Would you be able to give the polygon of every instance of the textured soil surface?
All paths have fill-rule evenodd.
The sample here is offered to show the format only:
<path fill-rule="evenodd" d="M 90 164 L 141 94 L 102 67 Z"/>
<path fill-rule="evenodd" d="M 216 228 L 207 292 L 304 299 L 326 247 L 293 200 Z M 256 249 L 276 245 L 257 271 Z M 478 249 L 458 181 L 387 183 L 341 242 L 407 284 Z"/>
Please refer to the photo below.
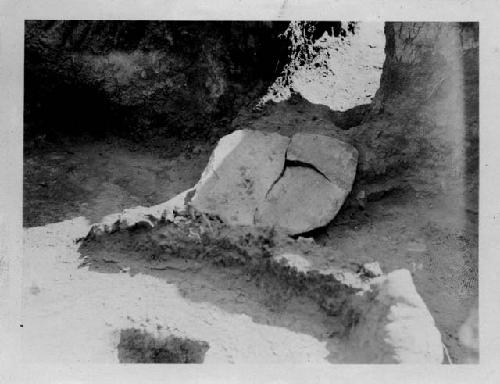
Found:
<path fill-rule="evenodd" d="M 147 146 L 122 142 L 107 143 L 103 141 L 47 148 L 25 158 L 25 227 L 41 226 L 77 218 L 79 228 L 63 223 L 25 230 L 25 253 L 43 255 L 30 260 L 43 265 L 31 267 L 35 282 L 27 279 L 27 317 L 43 307 L 42 316 L 50 316 L 50 306 L 63 300 L 90 300 L 93 307 L 99 299 L 87 291 L 106 293 L 106 274 L 98 276 L 103 285 L 94 288 L 94 278 L 82 269 L 74 269 L 80 262 L 73 240 L 85 234 L 89 223 L 97 222 L 105 215 L 138 205 L 147 206 L 163 202 L 195 184 L 205 166 L 212 146 L 208 144 L 194 144 L 177 142 L 171 151 L 166 147 L 160 151 Z M 357 207 L 346 207 L 329 226 L 311 234 L 320 244 L 327 245 L 337 260 L 362 262 L 379 261 L 385 273 L 403 267 L 411 270 L 418 291 L 431 311 L 454 363 L 467 362 L 475 356 L 458 341 L 458 330 L 469 314 L 469 308 L 473 305 L 478 282 L 470 279 L 477 247 L 477 234 L 473 211 L 466 215 L 467 210 L 448 195 L 430 195 L 412 190 L 389 194 L 376 201 L 367 203 L 364 210 Z M 304 361 L 327 358 L 336 362 L 334 347 L 325 349 L 320 334 L 328 328 L 320 325 L 314 330 L 312 324 L 324 324 L 325 319 L 309 321 L 315 310 L 305 310 L 304 303 L 295 303 L 296 315 L 276 321 L 273 306 L 279 305 L 279 299 L 245 283 L 241 277 L 205 270 L 202 274 L 196 271 L 156 271 L 157 276 L 173 286 L 162 295 L 169 295 L 170 290 L 182 290 L 189 300 L 174 295 L 178 301 L 170 308 L 182 308 L 192 302 L 210 302 L 225 313 L 246 313 L 257 323 L 270 323 L 280 327 L 290 322 L 296 325 L 284 327 L 305 336 L 291 351 L 278 352 L 277 361 Z M 37 295 L 38 286 L 43 290 L 43 273 L 44 257 L 57 251 L 53 248 L 61 247 L 68 257 L 65 274 L 73 270 L 78 278 L 83 279 L 81 287 L 67 287 L 48 296 Z M 136 313 L 145 325 L 148 311 L 139 298 L 148 297 L 159 304 L 150 303 L 151 308 L 161 307 L 158 288 L 150 292 L 140 291 L 153 283 L 152 277 L 138 274 L 123 287 L 130 313 Z M 142 269 L 144 262 L 131 258 L 126 266 L 111 262 L 102 269 L 108 272 L 119 272 L 121 268 Z M 264 343 L 283 344 L 273 329 Z M 247 353 L 234 352 L 244 360 L 250 357 Z M 123 328 L 134 326 L 134 322 L 124 321 Z M 242 337 L 236 330 L 231 335 L 228 339 Z M 245 338 L 253 338 L 244 326 Z M 205 361 L 210 362 L 211 353 L 209 349 Z M 110 253 L 105 259 L 117 259 Z M 102 306 L 108 305 L 103 295 Z M 111 277 L 108 284 L 116 285 Z M 63 352 L 54 350 L 56 357 Z M 206 336 L 199 338 L 210 343 Z M 237 304 L 240 299 L 245 305 Z"/>
<path fill-rule="evenodd" d="M 38 226 L 82 216 L 86 217 L 91 223 L 98 222 L 108 214 L 120 212 L 124 209 L 139 205 L 148 206 L 165 202 L 179 193 L 193 186 L 198 180 L 210 154 L 211 147 L 204 143 L 171 141 L 151 146 L 115 139 L 83 142 L 78 143 L 74 140 L 63 145 L 48 144 L 40 146 L 25 157 L 24 170 L 24 226 Z"/>

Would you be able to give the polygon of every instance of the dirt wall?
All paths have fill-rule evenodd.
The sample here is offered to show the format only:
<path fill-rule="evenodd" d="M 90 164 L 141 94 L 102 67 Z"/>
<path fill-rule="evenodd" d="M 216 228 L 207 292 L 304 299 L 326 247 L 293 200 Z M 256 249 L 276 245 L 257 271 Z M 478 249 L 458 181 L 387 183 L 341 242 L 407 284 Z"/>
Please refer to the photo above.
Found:
<path fill-rule="evenodd" d="M 277 36 L 286 29 L 287 23 L 273 22 L 103 21 L 27 21 L 25 27 L 25 136 L 94 133 L 113 131 L 126 135 L 151 136 L 160 134 L 194 136 L 226 122 L 243 105 L 257 98 L 275 78 L 286 58 L 287 42 Z"/>
<path fill-rule="evenodd" d="M 400 126 L 399 132 L 406 132 L 398 143 L 401 153 L 405 155 L 409 166 L 416 165 L 421 169 L 433 169 L 435 182 L 440 179 L 442 189 L 446 192 L 453 190 L 466 195 L 470 204 L 477 199 L 478 174 L 479 140 L 479 23 L 385 23 L 386 45 L 386 58 L 383 69 L 380 87 L 372 105 L 372 113 L 365 119 L 383 127 L 382 121 L 390 123 L 377 137 L 383 137 L 386 131 L 391 131 L 391 126 Z"/>

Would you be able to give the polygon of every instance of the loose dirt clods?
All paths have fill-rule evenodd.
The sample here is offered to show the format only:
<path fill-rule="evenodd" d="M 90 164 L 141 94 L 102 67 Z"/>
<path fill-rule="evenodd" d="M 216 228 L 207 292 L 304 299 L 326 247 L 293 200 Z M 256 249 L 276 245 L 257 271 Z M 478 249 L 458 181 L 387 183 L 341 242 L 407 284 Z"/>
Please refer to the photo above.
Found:
<path fill-rule="evenodd" d="M 193 340 L 171 336 L 159 339 L 146 332 L 134 328 L 131 328 L 120 331 L 120 341 L 118 345 L 118 352 L 120 363 L 168 363 L 172 364 L 195 363 L 203 363 L 205 354 L 209 347 L 208 342 Z"/>

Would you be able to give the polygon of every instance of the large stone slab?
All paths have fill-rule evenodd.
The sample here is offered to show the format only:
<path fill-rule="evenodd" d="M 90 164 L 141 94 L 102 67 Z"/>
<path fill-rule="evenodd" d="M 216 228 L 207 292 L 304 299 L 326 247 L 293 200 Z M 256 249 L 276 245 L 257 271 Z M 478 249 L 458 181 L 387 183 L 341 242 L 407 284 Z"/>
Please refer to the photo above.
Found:
<path fill-rule="evenodd" d="M 300 234 L 325 225 L 334 218 L 351 189 L 356 169 L 358 153 L 353 147 L 336 139 L 317 134 L 296 134 L 290 139 L 275 133 L 266 133 L 258 131 L 239 130 L 222 138 L 214 151 L 202 176 L 195 188 L 195 193 L 190 203 L 193 208 L 201 212 L 217 215 L 228 224 L 237 225 L 275 227 L 289 234 Z"/>
<path fill-rule="evenodd" d="M 224 137 L 220 140 L 209 161 L 200 180 L 195 187 L 196 191 L 190 203 L 193 207 L 201 212 L 215 214 L 221 217 L 225 222 L 235 225 L 254 225 L 254 216 L 257 208 L 264 200 L 267 193 L 283 171 L 285 159 L 285 155 L 290 139 L 278 134 L 244 130 L 238 130 Z"/>
<path fill-rule="evenodd" d="M 354 147 L 337 139 L 317 134 L 308 134 L 298 133 L 293 136 L 287 151 L 287 160 L 309 164 L 322 173 L 331 182 L 340 188 L 349 192 L 353 182 L 357 165 L 358 153 Z"/>
<path fill-rule="evenodd" d="M 346 196 L 346 191 L 329 181 L 319 173 L 312 169 L 299 166 L 285 168 L 285 173 L 273 187 L 266 198 L 259 207 L 255 217 L 255 224 L 260 226 L 277 227 L 290 234 L 297 234 L 306 232 L 325 225 L 334 218 L 341 206 Z"/>

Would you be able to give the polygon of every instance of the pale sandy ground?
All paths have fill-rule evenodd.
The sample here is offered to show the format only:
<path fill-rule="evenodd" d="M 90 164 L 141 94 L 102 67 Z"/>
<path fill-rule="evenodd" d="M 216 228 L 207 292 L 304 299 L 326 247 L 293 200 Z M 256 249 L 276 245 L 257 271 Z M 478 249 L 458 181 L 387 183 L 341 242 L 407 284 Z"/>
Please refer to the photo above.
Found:
<path fill-rule="evenodd" d="M 86 218 L 79 217 L 64 222 L 25 229 L 21 324 L 22 328 L 21 352 L 24 360 L 33 363 L 115 363 L 120 361 L 120 331 L 131 328 L 146 331 L 158 338 L 174 335 L 208 343 L 209 349 L 205 363 L 291 363 L 402 362 L 440 363 L 443 359 L 440 335 L 428 310 L 416 291 L 409 272 L 402 270 L 373 280 L 373 284 L 381 286 L 376 301 L 364 304 L 365 316 L 345 341 L 332 336 L 334 317 L 329 318 L 310 300 L 297 298 L 281 303 L 273 301 L 273 291 L 261 289 L 240 274 L 232 283 L 231 271 L 207 265 L 185 268 L 180 265 L 161 268 L 156 272 L 145 272 L 155 263 L 144 259 L 144 252 L 117 250 L 107 247 L 97 251 L 105 263 L 114 263 L 110 269 L 97 262 L 90 270 L 78 249 L 75 240 L 86 234 L 89 228 Z"/>
<path fill-rule="evenodd" d="M 88 363 L 109 363 L 118 362 L 117 348 L 120 330 L 133 327 L 145 330 L 155 335 L 178 335 L 208 342 L 210 347 L 205 357 L 205 363 L 304 363 L 325 361 L 330 352 L 325 343 L 310 335 L 298 333 L 285 328 L 255 322 L 247 315 L 227 312 L 208 302 L 194 302 L 182 297 L 173 281 L 140 274 L 132 276 L 127 273 L 100 273 L 88 271 L 87 267 L 77 268 L 81 262 L 74 240 L 88 232 L 88 222 L 82 216 L 72 220 L 24 230 L 23 333 L 23 357 L 29 362 Z M 304 322 L 305 328 L 309 319 L 294 318 L 294 322 Z M 259 310 L 258 306 L 252 305 L 252 311 Z"/>

